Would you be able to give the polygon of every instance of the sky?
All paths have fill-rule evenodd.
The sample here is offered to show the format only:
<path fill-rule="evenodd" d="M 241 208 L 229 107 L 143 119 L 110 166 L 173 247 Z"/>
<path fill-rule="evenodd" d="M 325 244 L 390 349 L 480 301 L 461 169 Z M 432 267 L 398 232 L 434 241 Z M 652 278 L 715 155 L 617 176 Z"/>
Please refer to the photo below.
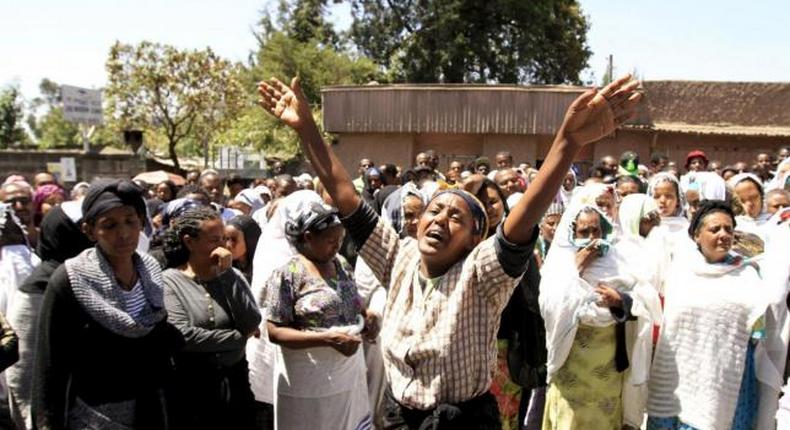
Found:
<path fill-rule="evenodd" d="M 117 40 L 126 43 L 136 43 L 145 39 L 186 48 L 202 48 L 209 46 L 221 56 L 243 62 L 256 47 L 252 31 L 263 10 L 276 11 L 277 0 L 157 0 L 3 0 L 0 9 L 0 85 L 17 84 L 26 98 L 38 96 L 38 84 L 44 76 L 59 83 L 98 89 L 106 83 L 104 64 L 109 48 Z M 627 1 L 621 0 L 580 0 L 582 10 L 589 20 L 588 44 L 593 53 L 582 79 L 598 82 L 603 75 L 608 55 L 612 54 L 616 74 L 637 70 L 639 78 L 653 80 L 661 79 L 751 81 L 790 81 L 790 10 L 786 0 L 758 0 L 750 2 L 739 0 L 662 0 Z M 345 3 L 331 6 L 331 19 L 339 29 L 347 28 L 351 20 L 349 6 Z"/>

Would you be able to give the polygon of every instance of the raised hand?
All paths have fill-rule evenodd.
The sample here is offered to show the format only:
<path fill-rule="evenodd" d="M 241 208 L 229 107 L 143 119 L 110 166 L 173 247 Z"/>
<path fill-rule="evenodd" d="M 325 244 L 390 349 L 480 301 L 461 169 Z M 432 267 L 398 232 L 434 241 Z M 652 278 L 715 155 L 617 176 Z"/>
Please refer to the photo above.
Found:
<path fill-rule="evenodd" d="M 290 87 L 286 85 L 276 78 L 272 77 L 268 82 L 264 81 L 259 82 L 258 89 L 260 95 L 259 104 L 267 111 L 293 129 L 299 131 L 305 124 L 314 123 L 309 104 L 301 89 L 298 76 L 292 79 Z"/>
<path fill-rule="evenodd" d="M 641 93 L 635 91 L 639 85 L 638 81 L 632 79 L 630 75 L 625 75 L 600 90 L 589 90 L 577 98 L 568 109 L 560 132 L 577 144 L 584 145 L 594 142 L 612 133 L 615 129 L 633 116 L 637 105 L 641 97 Z"/>

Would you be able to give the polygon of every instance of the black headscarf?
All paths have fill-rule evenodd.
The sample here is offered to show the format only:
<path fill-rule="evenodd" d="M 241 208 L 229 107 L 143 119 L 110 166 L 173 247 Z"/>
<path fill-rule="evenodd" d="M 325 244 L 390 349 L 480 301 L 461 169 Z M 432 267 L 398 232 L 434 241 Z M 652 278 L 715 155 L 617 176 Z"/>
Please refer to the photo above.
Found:
<path fill-rule="evenodd" d="M 311 203 L 310 210 L 302 213 L 293 220 L 287 221 L 285 225 L 285 234 L 291 242 L 299 242 L 306 232 L 312 232 L 316 233 L 341 224 L 337 211 L 319 203 Z"/>
<path fill-rule="evenodd" d="M 238 215 L 229 220 L 226 224 L 233 226 L 242 232 L 246 246 L 246 253 L 242 267 L 238 267 L 248 276 L 249 281 L 251 277 L 252 263 L 261 233 L 261 230 L 257 222 L 251 217 L 244 215 Z"/>
<path fill-rule="evenodd" d="M 19 289 L 29 293 L 42 293 L 45 289 L 49 279 L 57 267 L 67 259 L 75 257 L 84 250 L 93 246 L 92 242 L 85 235 L 78 224 L 71 219 L 63 210 L 61 206 L 55 206 L 44 217 L 41 224 L 39 239 L 37 245 L 37 254 L 42 259 L 42 263 L 36 267 Z"/>
<path fill-rule="evenodd" d="M 146 205 L 143 196 L 145 191 L 133 182 L 126 180 L 107 179 L 109 180 L 100 180 L 91 185 L 82 204 L 82 208 L 83 220 L 87 222 L 95 221 L 98 216 L 107 211 L 122 206 L 132 206 L 142 219 L 146 219 Z"/>

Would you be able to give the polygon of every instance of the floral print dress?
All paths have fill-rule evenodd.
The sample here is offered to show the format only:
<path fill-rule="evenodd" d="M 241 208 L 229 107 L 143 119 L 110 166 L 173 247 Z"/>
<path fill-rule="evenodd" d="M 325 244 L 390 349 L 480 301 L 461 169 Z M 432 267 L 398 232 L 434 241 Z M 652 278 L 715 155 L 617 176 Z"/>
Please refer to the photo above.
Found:
<path fill-rule="evenodd" d="M 281 267 L 273 272 L 267 284 L 266 301 L 269 313 L 268 318 L 272 322 L 303 330 L 319 330 L 333 327 L 353 325 L 357 322 L 357 316 L 363 311 L 363 300 L 359 295 L 353 276 L 353 269 L 340 255 L 335 258 L 336 277 L 328 280 L 315 276 L 309 272 L 298 254 Z"/>

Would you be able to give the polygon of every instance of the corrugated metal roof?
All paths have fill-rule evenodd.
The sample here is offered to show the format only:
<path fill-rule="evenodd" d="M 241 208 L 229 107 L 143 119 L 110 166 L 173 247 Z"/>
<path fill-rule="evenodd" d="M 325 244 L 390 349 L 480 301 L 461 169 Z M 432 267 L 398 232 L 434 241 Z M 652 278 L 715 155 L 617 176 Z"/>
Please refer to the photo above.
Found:
<path fill-rule="evenodd" d="M 573 99 L 586 89 L 580 87 L 558 86 L 523 87 L 500 85 L 486 86 L 468 85 L 375 85 L 371 86 L 356 86 L 330 87 L 323 90 L 324 128 L 330 132 L 358 132 L 418 133 L 425 132 L 475 134 L 553 134 L 561 123 L 566 109 Z"/>
<path fill-rule="evenodd" d="M 709 135 L 736 136 L 755 136 L 778 137 L 790 137 L 790 127 L 756 126 L 742 126 L 730 124 L 707 124 L 703 125 L 682 123 L 666 123 L 660 122 L 650 125 L 628 127 L 630 128 L 664 132 Z"/>

